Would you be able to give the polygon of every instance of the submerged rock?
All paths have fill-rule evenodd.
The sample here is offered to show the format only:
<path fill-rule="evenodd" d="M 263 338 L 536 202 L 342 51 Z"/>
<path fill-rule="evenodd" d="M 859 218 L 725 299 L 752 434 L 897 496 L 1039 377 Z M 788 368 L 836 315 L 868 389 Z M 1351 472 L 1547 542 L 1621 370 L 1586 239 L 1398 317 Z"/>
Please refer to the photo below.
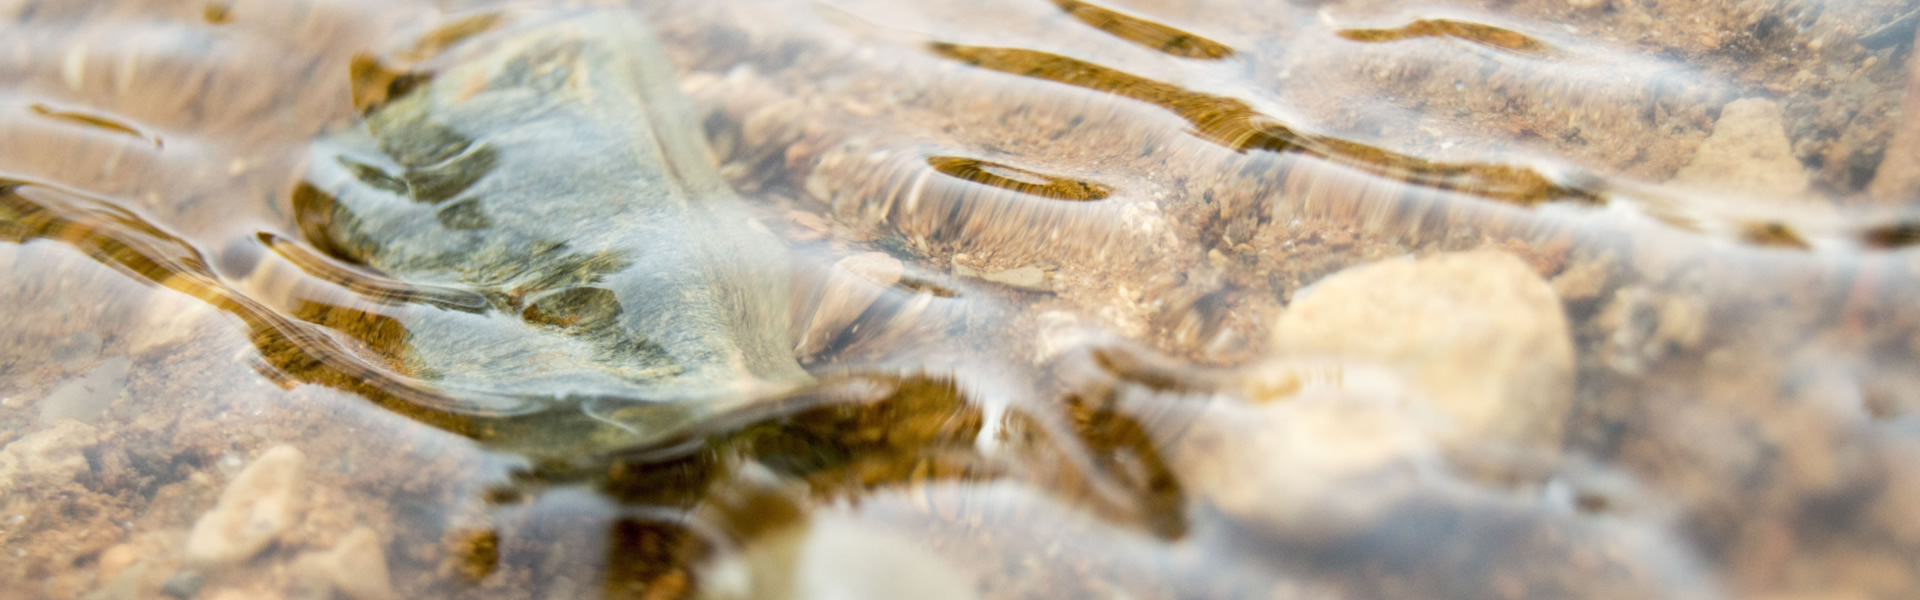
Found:
<path fill-rule="evenodd" d="M 264 548 L 300 518 L 305 485 L 304 454 L 295 448 L 283 445 L 269 449 L 238 474 L 222 492 L 215 507 L 196 521 L 188 539 L 185 558 L 189 564 L 207 566 L 229 564 L 250 558 Z"/>
<path fill-rule="evenodd" d="M 398 597 L 392 588 L 384 550 L 378 534 L 369 528 L 355 528 L 329 550 L 308 553 L 295 560 L 293 568 L 296 580 L 294 598 L 328 598 L 334 590 L 354 600 L 390 600 Z"/>
<path fill-rule="evenodd" d="M 1197 492 L 1235 520 L 1273 530 L 1311 530 L 1317 534 L 1340 533 L 1376 520 L 1385 506 L 1403 498 L 1419 485 L 1422 475 L 1440 471 L 1435 430 L 1445 430 L 1444 417 L 1422 400 L 1421 393 L 1387 368 L 1327 362 L 1275 361 L 1251 371 L 1242 386 L 1253 403 L 1211 403 L 1186 432 L 1173 462 Z"/>
<path fill-rule="evenodd" d="M 41 485 L 54 485 L 70 481 L 91 468 L 84 453 L 98 442 L 98 432 L 93 426 L 70 420 L 61 420 L 46 428 L 13 441 L 0 450 L 0 497 L 7 497 L 18 491 Z"/>
<path fill-rule="evenodd" d="M 1449 442 L 1494 442 L 1548 449 L 1559 445 L 1573 387 L 1573 350 L 1568 323 L 1551 286 L 1519 259 L 1502 251 L 1482 250 L 1372 263 L 1339 272 L 1313 285 L 1281 316 L 1274 330 L 1273 349 L 1286 356 L 1351 360 L 1388 366 L 1414 381 L 1452 422 Z"/>
<path fill-rule="evenodd" d="M 603 11 L 516 25 L 454 50 L 433 81 L 373 111 L 363 127 L 318 142 L 308 187 L 297 200 L 307 233 L 335 253 L 404 281 L 456 286 L 472 293 L 446 306 L 414 305 L 398 317 L 401 339 L 381 338 L 405 374 L 447 393 L 462 413 L 521 414 L 576 405 L 641 437 L 663 434 L 718 405 L 791 389 L 809 379 L 795 360 L 789 327 L 789 259 L 780 242 L 756 222 L 712 166 L 696 119 L 674 83 L 673 71 L 643 22 L 627 12 Z M 627 410 L 642 405 L 671 405 L 676 411 Z"/>
<path fill-rule="evenodd" d="M 130 364 L 129 358 L 122 356 L 109 359 L 83 376 L 68 381 L 55 388 L 40 404 L 40 422 L 51 423 L 66 419 L 89 423 L 98 419 L 124 392 Z"/>

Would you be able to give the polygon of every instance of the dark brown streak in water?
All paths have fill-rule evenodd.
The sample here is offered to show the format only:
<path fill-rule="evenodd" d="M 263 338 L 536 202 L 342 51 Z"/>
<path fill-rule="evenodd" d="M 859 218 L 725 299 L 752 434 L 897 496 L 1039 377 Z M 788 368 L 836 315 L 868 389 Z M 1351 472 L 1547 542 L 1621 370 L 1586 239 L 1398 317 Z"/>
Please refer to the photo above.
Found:
<path fill-rule="evenodd" d="M 1452 38 L 1500 50 L 1533 56 L 1543 56 L 1553 51 L 1551 46 L 1526 34 L 1493 25 L 1450 19 L 1420 19 L 1396 28 L 1364 29 L 1343 29 L 1336 32 L 1340 37 L 1357 42 L 1377 43 L 1392 42 L 1418 38 Z"/>
<path fill-rule="evenodd" d="M 106 116 L 82 111 L 57 108 L 41 103 L 33 103 L 30 107 L 31 111 L 43 117 L 136 138 L 148 143 L 157 149 L 164 146 L 163 140 L 156 135 L 146 133 L 118 119 Z"/>
<path fill-rule="evenodd" d="M 342 286 L 373 301 L 394 304 L 423 303 L 454 310 L 477 312 L 487 309 L 490 304 L 485 296 L 477 292 L 458 288 L 401 282 L 367 272 L 339 262 L 318 252 L 270 233 L 258 234 L 259 241 L 269 249 L 309 275 Z"/>
<path fill-rule="evenodd" d="M 1093 182 L 1038 173 L 1002 164 L 976 159 L 946 156 L 928 157 L 927 164 L 945 175 L 1020 193 L 1054 200 L 1083 201 L 1101 200 L 1110 196 L 1113 190 L 1108 186 Z"/>
<path fill-rule="evenodd" d="M 382 356 L 393 356 L 405 332 L 392 318 L 310 301 L 296 301 L 292 319 L 224 284 L 201 254 L 184 240 L 110 203 L 36 184 L 8 180 L 0 191 L 0 235 L 20 243 L 40 238 L 70 244 L 95 260 L 152 284 L 185 293 L 242 320 L 275 381 L 318 384 L 360 395 L 389 410 L 425 424 L 476 440 L 513 439 L 515 435 L 548 426 L 538 414 L 486 416 L 462 414 L 450 400 L 405 378 L 353 357 L 355 353 L 319 329 L 326 326 L 361 342 Z"/>
<path fill-rule="evenodd" d="M 418 64 L 429 60 L 465 40 L 497 28 L 504 23 L 504 15 L 499 12 L 487 12 L 453 20 L 421 35 L 414 43 L 402 50 L 380 57 L 365 52 L 355 54 L 349 64 L 349 81 L 353 106 L 363 115 L 384 104 L 387 100 L 401 96 L 421 84 L 431 80 L 432 73 L 416 70 Z"/>
<path fill-rule="evenodd" d="M 724 514 L 733 495 L 715 485 L 739 486 L 745 465 L 759 465 L 788 480 L 805 482 L 808 495 L 826 499 L 863 497 L 883 489 L 922 489 L 935 480 L 962 483 L 1012 479 L 1036 486 L 1116 524 L 1131 525 L 1168 540 L 1185 535 L 1185 495 L 1144 424 L 1117 408 L 1110 393 L 1066 398 L 1071 413 L 1065 430 L 1047 428 L 1040 419 L 1015 409 L 1003 417 L 1013 454 L 983 455 L 975 446 L 989 418 L 949 376 L 884 376 L 834 375 L 812 390 L 707 418 L 675 436 L 596 455 L 574 448 L 542 448 L 530 468 L 517 474 L 515 487 L 489 493 L 492 502 L 521 502 L 540 489 L 568 483 L 589 483 L 623 505 L 660 507 L 675 513 L 713 504 Z M 278 311 L 226 283 L 192 244 L 110 202 L 35 183 L 0 179 L 0 238 L 17 244 L 43 239 L 71 245 L 96 261 L 154 285 L 185 293 L 241 320 L 266 367 L 263 374 L 283 384 L 306 383 L 341 390 L 423 424 L 484 443 L 508 444 L 521 440 L 594 440 L 612 426 L 569 409 L 514 414 L 481 414 L 462 410 L 428 387 L 357 358 L 325 330 L 351 337 L 389 357 L 406 335 L 399 321 L 353 308 L 301 299 Z M 617 537 L 634 538 L 609 550 L 606 592 L 645 588 L 666 574 L 688 568 L 712 549 L 682 518 L 622 520 L 612 526 Z M 254 237 L 269 247 L 254 262 L 282 256 L 302 267 L 326 272 L 291 241 L 264 234 Z M 500 557 L 484 544 L 471 544 L 460 571 L 481 577 L 495 570 Z M 738 545 L 779 524 L 756 517 L 722 520 Z M 414 291 L 377 288 L 388 300 L 414 295 Z M 933 511 L 952 515 L 960 507 L 934 506 Z"/>
<path fill-rule="evenodd" d="M 1742 241 L 1758 245 L 1805 250 L 1812 248 L 1802 237 L 1785 224 L 1768 222 L 1750 224 L 1742 229 L 1741 236 Z"/>
<path fill-rule="evenodd" d="M 1871 228 L 1862 236 L 1868 247 L 1878 249 L 1894 249 L 1910 246 L 1920 242 L 1920 223 L 1907 222 L 1885 225 Z"/>
<path fill-rule="evenodd" d="M 1206 60 L 1221 60 L 1235 55 L 1233 49 L 1224 44 L 1160 23 L 1112 10 L 1092 3 L 1075 0 L 1053 0 L 1059 8 L 1081 22 L 1124 40 L 1176 57 Z"/>
<path fill-rule="evenodd" d="M 666 574 L 705 559 L 719 545 L 741 547 L 805 518 L 807 499 L 827 502 L 855 500 L 886 490 L 925 489 L 938 482 L 970 484 L 1012 479 L 1043 487 L 1112 522 L 1137 525 L 1165 539 L 1179 538 L 1185 531 L 1183 495 L 1141 424 L 1113 410 L 1091 409 L 1076 414 L 1070 434 L 1079 439 L 1056 445 L 1019 412 L 1010 415 L 1009 426 L 1023 451 L 1015 460 L 982 455 L 975 446 L 988 420 L 949 377 L 876 378 L 856 375 L 854 379 L 886 387 L 883 397 L 867 402 L 832 393 L 806 394 L 703 423 L 692 444 L 671 443 L 656 449 L 636 448 L 571 471 L 535 470 L 522 475 L 539 486 L 576 481 L 593 482 L 598 490 L 625 505 L 659 507 L 666 511 L 628 524 L 635 537 L 653 541 L 612 550 L 605 591 L 642 587 Z M 498 567 L 486 544 L 476 544 L 463 562 L 482 575 Z M 966 510 L 965 502 L 921 497 L 924 510 L 949 518 Z M 803 482 L 803 489 L 765 483 L 746 472 L 765 468 L 782 481 Z M 1085 473 L 1077 452 L 1089 453 L 1096 473 Z M 1119 495 L 1101 493 L 1101 485 L 1120 488 Z M 517 502 L 517 491 L 498 495 Z"/>
<path fill-rule="evenodd" d="M 1301 153 L 1351 164 L 1373 173 L 1429 187 L 1466 192 L 1513 204 L 1531 206 L 1549 202 L 1602 203 L 1602 199 L 1593 192 L 1555 182 L 1534 169 L 1514 165 L 1436 162 L 1338 138 L 1299 132 L 1235 99 L 1198 93 L 1073 58 L 1026 49 L 985 47 L 936 42 L 928 44 L 934 54 L 986 69 L 1118 95 L 1164 108 L 1193 124 L 1199 137 L 1239 152 L 1254 150 Z"/>

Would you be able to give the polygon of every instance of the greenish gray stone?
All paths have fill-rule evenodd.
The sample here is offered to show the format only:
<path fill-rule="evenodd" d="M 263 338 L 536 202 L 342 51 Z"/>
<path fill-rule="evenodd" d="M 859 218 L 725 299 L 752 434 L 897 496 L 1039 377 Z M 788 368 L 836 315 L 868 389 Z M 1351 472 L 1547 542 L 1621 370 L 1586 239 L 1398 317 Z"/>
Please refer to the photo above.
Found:
<path fill-rule="evenodd" d="M 793 358 L 789 328 L 788 253 L 778 239 L 751 222 L 746 205 L 727 188 L 711 164 L 695 118 L 645 23 L 630 14 L 608 11 L 514 26 L 461 45 L 452 66 L 370 114 L 362 126 L 317 142 L 309 179 L 322 205 L 302 208 L 309 233 L 338 254 L 408 282 L 473 289 L 474 302 L 406 305 L 397 316 L 405 331 L 396 356 L 402 372 L 456 398 L 455 411 L 477 414 L 522 414 L 571 405 L 644 437 L 681 426 L 719 405 L 798 386 L 809 379 Z"/>

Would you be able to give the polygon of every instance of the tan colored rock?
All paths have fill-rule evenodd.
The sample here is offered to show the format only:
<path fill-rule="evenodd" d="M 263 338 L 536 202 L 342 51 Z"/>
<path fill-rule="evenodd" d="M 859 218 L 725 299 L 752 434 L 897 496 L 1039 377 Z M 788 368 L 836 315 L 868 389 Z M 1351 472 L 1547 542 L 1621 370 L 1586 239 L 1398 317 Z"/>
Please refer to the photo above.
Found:
<path fill-rule="evenodd" d="M 300 518 L 305 485 L 304 454 L 292 447 L 283 445 L 269 449 L 240 472 L 223 490 L 215 507 L 196 522 L 189 536 L 185 558 L 189 564 L 200 565 L 228 564 L 247 559 L 260 551 Z"/>
<path fill-rule="evenodd" d="M 382 543 L 377 533 L 368 528 L 360 527 L 350 532 L 329 550 L 305 553 L 294 562 L 295 590 L 294 597 L 326 598 L 336 591 L 355 600 L 391 600 L 398 597 L 392 587 Z"/>
<path fill-rule="evenodd" d="M 56 484 L 69 481 L 91 469 L 83 452 L 98 443 L 98 431 L 90 425 L 70 420 L 60 420 L 45 428 L 15 440 L 0 450 L 0 497 L 6 497 L 15 491 L 38 485 Z"/>
<path fill-rule="evenodd" d="M 1493 249 L 1436 255 L 1416 260 L 1397 259 L 1350 268 L 1321 280 L 1300 294 L 1275 325 L 1271 349 L 1283 356 L 1351 361 L 1383 365 L 1413 380 L 1453 423 L 1447 443 L 1480 442 L 1510 443 L 1542 449 L 1558 447 L 1573 388 L 1573 349 L 1567 321 L 1551 286 L 1517 257 Z"/>
<path fill-rule="evenodd" d="M 1330 361 L 1279 360 L 1250 369 L 1239 383 L 1250 402 L 1214 402 L 1195 418 L 1170 457 L 1171 466 L 1195 492 L 1237 522 L 1261 526 L 1262 530 L 1300 534 L 1335 533 L 1373 522 L 1384 508 L 1414 492 L 1439 464 L 1438 442 L 1450 424 L 1421 393 L 1389 368 Z"/>
<path fill-rule="evenodd" d="M 1758 98 L 1736 100 L 1724 106 L 1711 134 L 1699 147 L 1691 161 L 1677 172 L 1671 182 L 1726 193 L 1769 198 L 1790 198 L 1805 192 L 1811 178 L 1794 154 L 1784 126 L 1782 109 L 1772 101 Z"/>

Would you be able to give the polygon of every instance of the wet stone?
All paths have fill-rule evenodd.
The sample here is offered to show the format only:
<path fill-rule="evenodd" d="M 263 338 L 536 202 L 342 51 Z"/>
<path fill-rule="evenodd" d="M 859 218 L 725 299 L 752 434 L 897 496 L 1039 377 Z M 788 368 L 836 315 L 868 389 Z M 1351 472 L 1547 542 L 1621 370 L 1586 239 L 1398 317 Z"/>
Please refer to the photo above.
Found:
<path fill-rule="evenodd" d="M 188 600 L 196 596 L 205 584 L 205 578 L 198 570 L 183 570 L 166 579 L 161 588 L 161 593 L 169 597 L 184 600 Z"/>
<path fill-rule="evenodd" d="M 304 454 L 291 446 L 277 446 L 268 450 L 241 471 L 223 490 L 215 507 L 197 520 L 188 539 L 185 558 L 190 565 L 223 565 L 245 560 L 263 549 L 300 518 L 305 484 Z"/>
<path fill-rule="evenodd" d="M 1568 323 L 1552 287 L 1516 256 L 1492 249 L 1376 262 L 1336 273 L 1307 288 L 1279 319 L 1274 330 L 1273 350 L 1287 357 L 1343 360 L 1382 365 L 1396 370 L 1418 385 L 1453 426 L 1447 443 L 1494 443 L 1549 449 L 1559 445 L 1572 391 L 1573 348 Z"/>
<path fill-rule="evenodd" d="M 330 249 L 400 280 L 458 286 L 499 301 L 470 313 L 416 306 L 397 316 L 405 342 L 379 350 L 407 376 L 445 390 L 461 410 L 518 413 L 577 405 L 603 419 L 633 406 L 667 403 L 693 413 L 764 390 L 790 389 L 809 380 L 794 357 L 788 310 L 789 261 L 786 248 L 767 230 L 754 224 L 746 205 L 725 188 L 672 76 L 673 69 L 638 18 L 619 10 L 521 23 L 448 50 L 440 75 L 368 114 L 367 123 L 316 142 L 304 210 Z M 684 419 L 620 423 L 631 439 L 665 434 Z M 524 436 L 507 441 L 517 448 L 539 446 Z"/>

